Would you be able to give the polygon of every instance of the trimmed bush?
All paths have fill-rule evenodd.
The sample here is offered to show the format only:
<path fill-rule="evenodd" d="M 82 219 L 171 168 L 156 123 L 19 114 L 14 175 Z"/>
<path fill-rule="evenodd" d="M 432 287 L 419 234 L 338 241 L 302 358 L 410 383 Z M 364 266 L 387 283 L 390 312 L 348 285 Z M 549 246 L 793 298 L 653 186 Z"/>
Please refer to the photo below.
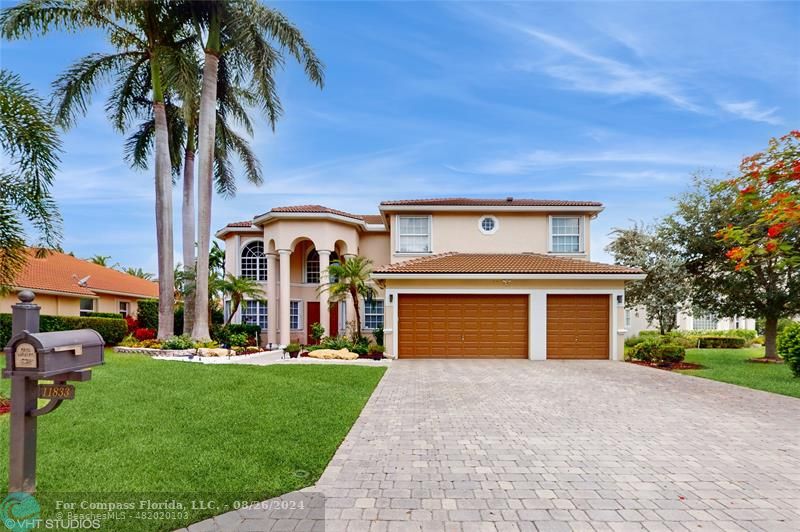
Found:
<path fill-rule="evenodd" d="M 683 346 L 676 344 L 668 344 L 670 343 L 661 345 L 657 350 L 654 361 L 659 364 L 668 365 L 675 364 L 683 361 L 685 357 L 686 351 Z"/>
<path fill-rule="evenodd" d="M 745 344 L 745 339 L 731 336 L 714 337 L 716 336 L 702 336 L 698 338 L 698 347 L 706 349 L 736 349 L 743 348 Z"/>
<path fill-rule="evenodd" d="M 57 316 L 41 315 L 40 320 L 40 332 L 49 332 L 82 329 L 86 328 L 95 330 L 103 337 L 105 344 L 115 345 L 122 341 L 128 333 L 126 322 L 122 319 L 75 316 Z M 11 337 L 11 314 L 0 314 L 0 346 L 5 347 Z"/>
<path fill-rule="evenodd" d="M 141 328 L 158 329 L 158 299 L 142 299 L 137 301 L 138 308 L 137 315 L 137 319 Z"/>
<path fill-rule="evenodd" d="M 299 343 L 290 343 L 285 347 L 284 351 L 288 353 L 297 353 L 300 351 L 301 347 Z"/>
<path fill-rule="evenodd" d="M 800 377 L 800 323 L 795 322 L 785 326 L 778 337 L 777 344 L 778 353 L 783 357 L 784 361 L 789 367 L 795 377 Z"/>
<path fill-rule="evenodd" d="M 92 312 L 85 315 L 88 317 L 99 317 L 115 319 L 125 319 L 122 315 L 118 313 L 100 312 Z"/>
<path fill-rule="evenodd" d="M 194 343 L 188 335 L 180 335 L 176 336 L 173 336 L 169 338 L 162 342 L 162 348 L 175 350 L 188 349 L 194 348 Z"/>
<path fill-rule="evenodd" d="M 212 325 L 210 329 L 211 339 L 221 344 L 231 345 L 231 335 L 240 334 L 244 334 L 247 338 L 246 345 L 258 345 L 260 341 L 258 337 L 261 329 L 257 324 L 231 324 L 227 325 Z"/>
<path fill-rule="evenodd" d="M 632 347 L 629 352 L 629 356 L 631 359 L 646 362 L 653 362 L 657 350 L 662 343 L 661 338 L 648 338 L 643 340 Z"/>
<path fill-rule="evenodd" d="M 642 336 L 660 336 L 660 331 L 656 330 L 642 330 L 644 331 L 640 331 L 639 335 Z"/>
<path fill-rule="evenodd" d="M 685 348 L 681 345 L 674 343 L 670 343 L 670 339 L 665 336 L 660 336 L 656 338 L 648 338 L 632 347 L 629 353 L 629 357 L 635 360 L 667 366 L 683 361 L 685 357 Z"/>

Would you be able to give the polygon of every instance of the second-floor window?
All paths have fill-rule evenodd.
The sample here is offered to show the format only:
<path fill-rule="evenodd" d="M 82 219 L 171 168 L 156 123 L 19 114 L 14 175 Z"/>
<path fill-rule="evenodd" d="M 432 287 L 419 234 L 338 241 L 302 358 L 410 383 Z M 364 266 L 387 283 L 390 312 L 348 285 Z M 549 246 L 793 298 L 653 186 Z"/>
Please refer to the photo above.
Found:
<path fill-rule="evenodd" d="M 262 241 L 255 241 L 247 244 L 243 249 L 241 255 L 241 277 L 261 281 L 267 281 L 267 259 L 265 253 Z"/>
<path fill-rule="evenodd" d="M 319 254 L 315 248 L 309 252 L 306 260 L 305 271 L 305 282 L 308 283 L 316 284 L 320 283 L 320 259 Z"/>
<path fill-rule="evenodd" d="M 431 253 L 431 218 L 428 216 L 398 216 L 397 231 L 397 252 L 402 253 Z"/>
<path fill-rule="evenodd" d="M 577 216 L 575 217 L 551 217 L 551 251 L 554 253 L 579 253 L 583 252 L 582 245 L 582 218 Z"/>

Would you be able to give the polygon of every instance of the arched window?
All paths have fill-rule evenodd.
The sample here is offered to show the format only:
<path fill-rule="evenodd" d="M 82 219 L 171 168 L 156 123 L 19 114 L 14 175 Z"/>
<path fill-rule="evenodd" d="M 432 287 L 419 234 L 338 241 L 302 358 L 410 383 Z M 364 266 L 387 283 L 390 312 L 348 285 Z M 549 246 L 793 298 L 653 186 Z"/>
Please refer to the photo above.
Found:
<path fill-rule="evenodd" d="M 247 244 L 243 249 L 241 255 L 241 277 L 262 281 L 267 281 L 267 264 L 266 257 L 264 253 L 264 249 L 263 242 L 259 241 L 254 241 Z"/>
<path fill-rule="evenodd" d="M 308 254 L 306 258 L 305 271 L 305 283 L 319 284 L 320 280 L 320 261 L 319 254 L 316 249 L 312 249 Z"/>

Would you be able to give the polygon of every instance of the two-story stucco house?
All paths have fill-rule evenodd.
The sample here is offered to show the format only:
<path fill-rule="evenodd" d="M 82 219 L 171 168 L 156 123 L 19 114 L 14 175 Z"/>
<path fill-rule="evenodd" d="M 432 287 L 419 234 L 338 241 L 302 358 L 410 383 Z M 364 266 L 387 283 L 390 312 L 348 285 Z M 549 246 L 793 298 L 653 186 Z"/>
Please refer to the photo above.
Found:
<path fill-rule="evenodd" d="M 215 235 L 226 242 L 226 271 L 261 281 L 267 302 L 246 302 L 234 320 L 259 323 L 266 332 L 266 341 L 282 344 L 292 341 L 309 342 L 310 324 L 320 322 L 329 334 L 342 333 L 353 318 L 352 302 L 329 306 L 327 292 L 317 290 L 325 280 L 329 263 L 359 254 L 373 260 L 377 297 L 362 303 L 365 332 L 383 326 L 387 352 L 400 358 L 467 357 L 548 359 L 553 358 L 622 359 L 625 281 L 644 278 L 640 270 L 590 261 L 589 240 L 592 220 L 603 210 L 602 203 L 583 201 L 450 198 L 381 202 L 378 214 L 353 214 L 317 205 L 279 207 L 245 222 L 230 223 Z"/>

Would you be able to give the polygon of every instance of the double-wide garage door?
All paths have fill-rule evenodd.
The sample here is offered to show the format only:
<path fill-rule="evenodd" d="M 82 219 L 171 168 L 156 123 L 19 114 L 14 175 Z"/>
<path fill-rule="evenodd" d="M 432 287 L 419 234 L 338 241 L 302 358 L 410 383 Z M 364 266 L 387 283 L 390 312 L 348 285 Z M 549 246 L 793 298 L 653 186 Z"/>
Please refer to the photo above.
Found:
<path fill-rule="evenodd" d="M 400 294 L 398 300 L 398 357 L 403 358 L 528 358 L 529 304 L 527 295 L 509 294 Z M 591 294 L 552 295 L 547 296 L 547 359 L 607 359 L 609 355 L 609 296 Z"/>
<path fill-rule="evenodd" d="M 528 295 L 460 294 L 400 294 L 399 299 L 398 329 L 399 333 L 398 357 L 405 358 L 528 358 Z"/>

